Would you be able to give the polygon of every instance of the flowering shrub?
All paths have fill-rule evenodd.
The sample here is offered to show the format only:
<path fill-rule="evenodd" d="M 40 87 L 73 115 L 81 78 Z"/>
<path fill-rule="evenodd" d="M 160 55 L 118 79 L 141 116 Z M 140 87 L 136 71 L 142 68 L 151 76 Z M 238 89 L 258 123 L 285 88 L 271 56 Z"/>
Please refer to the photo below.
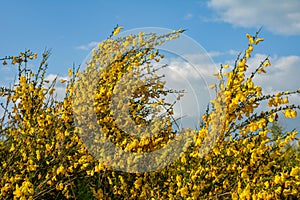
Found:
<path fill-rule="evenodd" d="M 0 125 L 0 199 L 18 199 L 89 198 L 93 196 L 98 199 L 207 199 L 211 198 L 234 199 L 285 199 L 300 198 L 300 152 L 290 145 L 296 141 L 297 130 L 276 132 L 278 112 L 283 112 L 286 118 L 295 118 L 300 105 L 289 104 L 288 96 L 297 95 L 300 91 L 285 91 L 274 94 L 263 94 L 260 86 L 254 83 L 253 78 L 266 71 L 271 65 L 268 57 L 255 69 L 247 65 L 255 46 L 263 40 L 256 35 L 246 35 L 249 40 L 248 46 L 244 53 L 238 56 L 234 66 L 221 65 L 220 70 L 216 75 L 220 82 L 210 87 L 216 90 L 216 98 L 212 100 L 209 108 L 203 116 L 199 129 L 176 132 L 172 127 L 176 122 L 173 117 L 173 105 L 164 98 L 171 93 L 181 96 L 183 92 L 166 89 L 162 77 L 156 74 L 157 70 L 152 63 L 159 63 L 164 57 L 156 47 L 179 37 L 183 30 L 174 31 L 163 35 L 141 33 L 124 37 L 114 38 L 122 28 L 117 26 L 110 37 L 99 44 L 83 73 L 74 68 L 69 70 L 70 80 L 59 80 L 67 83 L 65 97 L 61 102 L 54 98 L 56 79 L 51 83 L 45 79 L 49 51 L 44 52 L 41 57 L 41 63 L 36 73 L 26 65 L 30 60 L 37 58 L 37 54 L 27 51 L 17 56 L 10 56 L 2 58 L 4 66 L 10 61 L 12 65 L 18 66 L 18 80 L 12 88 L 1 87 L 0 94 L 6 102 L 1 104 L 2 111 Z M 179 154 L 176 148 L 156 158 L 158 162 L 166 161 L 171 153 L 177 154 L 178 159 L 160 170 L 130 173 L 117 169 L 129 168 L 134 172 L 140 167 L 134 158 L 129 156 L 125 161 L 122 156 L 129 152 L 144 154 L 162 149 L 185 134 L 193 135 L 192 140 L 186 140 L 184 152 Z M 116 153 L 101 151 L 101 145 L 107 145 L 103 138 L 97 136 L 100 127 L 105 138 L 124 151 Z M 263 102 L 267 102 L 268 110 L 263 112 L 259 109 Z M 135 130 L 136 135 L 128 135 L 126 130 Z M 129 94 L 130 98 L 125 102 L 120 98 Z M 98 126 L 87 122 L 94 119 Z M 249 70 L 254 70 L 247 77 L 245 72 Z M 213 147 L 209 147 L 211 140 L 215 140 Z M 123 113 L 130 113 L 128 120 Z M 118 84 L 121 80 L 127 84 Z M 120 111 L 113 114 L 112 110 Z M 121 116 L 116 120 L 116 114 Z"/>

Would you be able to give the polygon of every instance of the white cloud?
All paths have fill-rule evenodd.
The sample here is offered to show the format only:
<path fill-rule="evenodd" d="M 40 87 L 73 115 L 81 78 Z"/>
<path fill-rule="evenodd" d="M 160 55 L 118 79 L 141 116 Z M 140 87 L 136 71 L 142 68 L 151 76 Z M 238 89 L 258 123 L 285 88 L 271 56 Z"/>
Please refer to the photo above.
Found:
<path fill-rule="evenodd" d="M 262 86 L 263 90 L 268 93 L 289 90 L 297 90 L 300 86 L 300 81 L 299 77 L 300 71 L 300 56 L 293 55 L 285 56 L 280 56 L 274 55 L 268 57 L 272 65 L 266 68 L 267 73 L 265 74 L 263 73 L 255 75 L 254 82 Z M 246 73 L 247 76 L 254 71 L 268 55 L 264 54 L 253 54 L 252 57 L 248 59 L 247 64 L 249 67 Z M 235 59 L 231 60 L 228 60 L 222 63 L 227 63 L 233 66 L 235 62 Z"/>
<path fill-rule="evenodd" d="M 174 107 L 174 111 L 175 117 L 183 118 L 178 121 L 181 127 L 188 128 L 195 128 L 197 125 L 201 115 L 204 113 L 206 108 L 209 103 L 209 100 L 213 98 L 214 92 L 210 89 L 209 89 L 208 85 L 217 81 L 217 80 L 213 75 L 217 70 L 216 66 L 212 61 L 209 53 L 205 53 L 201 54 L 186 54 L 179 57 L 173 58 L 164 58 L 160 64 L 166 64 L 167 62 L 168 66 L 158 71 L 159 76 L 160 75 L 164 74 L 165 76 L 164 80 L 166 81 L 166 88 L 170 89 L 181 90 L 185 90 L 184 96 L 176 103 Z M 171 94 L 167 99 L 170 102 L 174 102 L 176 100 L 176 96 Z M 214 52 L 214 56 L 215 55 L 220 53 Z"/>
<path fill-rule="evenodd" d="M 291 55 L 289 56 L 280 56 L 282 57 L 274 56 L 270 57 L 270 62 L 271 60 L 272 66 L 267 67 L 267 74 L 261 74 L 254 79 L 254 82 L 262 87 L 264 94 L 274 94 L 281 91 L 294 91 L 300 88 L 300 82 L 299 78 L 300 70 L 300 56 Z M 286 130 L 290 130 L 294 128 L 300 129 L 299 120 L 300 120 L 300 116 L 296 117 L 298 118 L 293 119 L 289 119 L 281 118 L 280 124 L 284 126 Z M 260 61 L 267 57 L 267 55 L 260 54 L 256 54 L 253 58 L 249 63 L 253 68 L 259 65 Z M 292 104 L 300 105 L 300 94 L 295 94 L 289 97 L 289 103 Z"/>
<path fill-rule="evenodd" d="M 223 21 L 232 24 L 236 26 L 245 27 L 253 27 L 257 28 L 262 26 L 271 31 L 275 33 L 286 35 L 300 35 L 300 1 L 296 0 L 266 0 L 262 1 L 258 0 L 246 1 L 218 0 L 210 0 L 208 3 L 208 7 L 216 11 L 217 15 L 218 15 L 217 20 Z"/>
<path fill-rule="evenodd" d="M 232 50 L 229 50 L 225 52 L 213 51 L 207 52 L 208 56 L 212 57 L 210 58 L 217 57 L 225 55 L 232 55 L 237 56 L 240 52 L 230 49 Z"/>
<path fill-rule="evenodd" d="M 297 90 L 300 86 L 299 73 L 300 75 L 300 56 L 291 55 L 289 56 L 282 56 L 280 57 L 276 56 L 272 56 L 269 58 L 271 62 L 272 66 L 266 67 L 267 73 L 258 75 L 254 80 L 268 90 L 268 92 L 273 91 Z M 261 54 L 255 54 L 251 60 L 250 58 L 248 63 L 251 67 L 250 71 L 254 70 L 260 63 L 263 60 L 267 57 L 267 55 Z"/>
<path fill-rule="evenodd" d="M 207 85 L 219 82 L 212 74 L 218 71 L 219 62 L 216 64 L 200 55 L 185 55 L 186 60 L 180 59 L 170 59 L 166 61 L 170 66 L 160 72 L 165 74 L 166 85 L 168 88 L 179 89 L 184 89 L 186 92 L 184 96 L 175 109 L 176 116 L 188 116 L 183 122 L 183 126 L 192 128 L 197 122 L 197 116 L 204 112 L 209 100 L 214 97 L 214 91 L 209 89 Z M 262 86 L 264 94 L 273 94 L 279 91 L 285 91 L 289 90 L 294 91 L 300 88 L 300 82 L 299 78 L 300 70 L 300 56 L 291 55 L 289 56 L 272 56 L 269 58 L 273 66 L 267 66 L 267 74 L 257 74 L 254 79 L 255 84 Z M 249 70 L 248 74 L 255 70 L 259 65 L 268 55 L 263 54 L 254 54 L 252 58 L 248 59 Z M 296 104 L 300 104 L 300 95 L 298 94 L 290 97 L 290 102 Z M 225 53 L 220 52 L 218 53 L 211 53 L 216 56 L 236 52 L 232 50 Z M 229 63 L 233 66 L 234 60 L 222 63 Z"/>
<path fill-rule="evenodd" d="M 189 20 L 193 18 L 195 16 L 191 13 L 187 13 L 184 17 L 185 20 Z"/>
<path fill-rule="evenodd" d="M 99 42 L 93 41 L 85 45 L 81 45 L 76 47 L 76 49 L 87 50 L 89 50 L 95 47 L 96 47 Z"/>

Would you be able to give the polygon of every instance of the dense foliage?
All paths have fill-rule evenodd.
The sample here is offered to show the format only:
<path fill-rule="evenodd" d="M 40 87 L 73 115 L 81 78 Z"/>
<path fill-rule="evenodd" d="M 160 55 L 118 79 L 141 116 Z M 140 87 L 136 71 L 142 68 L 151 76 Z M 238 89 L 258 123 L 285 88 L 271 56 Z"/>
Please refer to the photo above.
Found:
<path fill-rule="evenodd" d="M 255 45 L 264 40 L 256 35 L 246 35 L 249 40 L 248 46 L 244 53 L 239 55 L 234 66 L 222 65 L 216 75 L 220 81 L 211 87 L 216 90 L 216 98 L 211 101 L 209 108 L 202 117 L 199 129 L 178 131 L 174 130 L 173 102 L 167 102 L 165 97 L 171 93 L 181 96 L 181 91 L 166 89 L 163 77 L 157 75 L 157 65 L 164 56 L 160 54 L 157 47 L 179 37 L 183 30 L 174 31 L 163 35 L 152 33 L 141 33 L 124 37 L 115 37 L 122 27 L 116 27 L 110 37 L 100 43 L 89 61 L 85 70 L 81 72 L 77 69 L 69 69 L 70 80 L 59 80 L 63 83 L 67 82 L 65 98 L 61 101 L 54 98 L 56 79 L 51 83 L 45 79 L 49 51 L 44 52 L 37 72 L 32 71 L 27 64 L 31 59 L 36 59 L 37 55 L 28 50 L 17 56 L 8 56 L 1 59 L 6 66 L 10 60 L 13 67 L 18 66 L 18 79 L 12 88 L 0 87 L 0 93 L 2 97 L 0 127 L 0 199 L 57 199 L 70 198 L 85 199 L 93 197 L 99 199 L 208 199 L 212 198 L 231 199 L 300 199 L 300 155 L 296 137 L 297 131 L 284 131 L 279 128 L 277 118 L 283 113 L 286 118 L 295 118 L 300 105 L 289 104 L 289 96 L 300 94 L 300 89 L 296 91 L 285 91 L 274 94 L 263 94 L 260 86 L 254 83 L 253 78 L 261 73 L 265 73 L 271 64 L 268 57 L 255 68 L 247 65 Z M 193 136 L 178 148 L 184 149 L 184 154 L 175 149 L 163 151 L 166 153 L 155 158 L 157 162 L 167 162 L 166 167 L 154 171 L 148 163 L 143 166 L 139 166 L 144 157 L 137 161 L 130 156 L 123 159 L 126 152 L 134 152 L 142 155 L 162 149 L 171 144 L 173 140 L 180 140 L 183 135 Z M 122 151 L 108 153 L 97 149 L 107 141 L 102 138 L 106 138 Z M 179 158 L 173 162 L 166 161 L 173 152 Z M 111 107 L 113 101 L 114 110 L 120 111 L 117 121 Z M 100 127 L 104 137 L 96 138 Z M 121 99 L 129 94 L 130 98 L 126 103 Z M 138 167 L 143 167 L 145 172 L 139 172 Z M 95 120 L 97 125 L 89 123 L 89 120 Z M 135 135 L 129 134 L 130 129 L 135 131 Z M 260 108 L 264 105 L 268 105 L 267 110 Z M 131 173 L 125 172 L 123 168 L 130 169 Z M 246 76 L 246 70 L 254 71 Z M 87 145 L 90 138 L 96 139 Z M 131 121 L 135 123 L 125 123 Z"/>

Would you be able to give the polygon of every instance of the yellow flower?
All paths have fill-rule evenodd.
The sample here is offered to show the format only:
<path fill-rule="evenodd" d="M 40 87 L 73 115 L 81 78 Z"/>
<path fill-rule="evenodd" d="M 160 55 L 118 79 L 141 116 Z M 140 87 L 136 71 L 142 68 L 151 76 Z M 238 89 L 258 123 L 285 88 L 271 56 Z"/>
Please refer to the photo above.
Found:
<path fill-rule="evenodd" d="M 226 69 L 229 68 L 229 64 L 226 64 L 222 67 Z"/>
<path fill-rule="evenodd" d="M 240 195 L 240 198 L 243 199 L 247 199 L 247 200 L 251 198 L 250 190 L 250 186 L 249 183 Z"/>
<path fill-rule="evenodd" d="M 238 200 L 239 198 L 237 193 L 233 192 L 231 195 L 232 200 Z"/>
<path fill-rule="evenodd" d="M 182 197 L 186 197 L 186 196 L 188 193 L 188 187 L 184 186 L 186 187 L 184 187 L 179 190 L 181 198 Z"/>
<path fill-rule="evenodd" d="M 262 38 L 258 38 L 255 40 L 255 44 L 257 44 L 262 41 L 264 41 L 264 39 Z"/>
<path fill-rule="evenodd" d="M 249 34 L 247 32 L 246 37 L 248 38 L 249 42 L 250 45 L 254 43 L 253 37 Z"/>
<path fill-rule="evenodd" d="M 294 176 L 294 177 L 298 175 L 300 175 L 300 167 L 296 167 L 292 168 L 292 169 L 290 173 L 290 176 Z"/>
<path fill-rule="evenodd" d="M 9 152 L 13 152 L 15 149 L 14 143 L 12 143 L 11 147 L 9 151 Z"/>
<path fill-rule="evenodd" d="M 287 109 L 284 113 L 285 117 L 288 118 L 295 118 L 297 116 L 297 112 L 298 111 L 294 110 Z"/>
<path fill-rule="evenodd" d="M 16 198 L 17 196 L 17 198 L 22 196 L 21 188 L 20 188 L 18 184 L 16 184 L 16 188 L 14 192 L 13 193 Z"/>
<path fill-rule="evenodd" d="M 64 173 L 65 171 L 64 167 L 61 165 L 57 168 L 56 172 L 58 176 L 60 173 Z"/>
<path fill-rule="evenodd" d="M 251 56 L 249 52 L 246 52 L 246 56 L 245 54 L 246 58 L 250 58 Z"/>
<path fill-rule="evenodd" d="M 280 195 L 282 190 L 283 189 L 279 186 L 275 191 L 276 194 Z"/>
<path fill-rule="evenodd" d="M 38 162 L 41 158 L 40 151 L 41 150 L 36 150 L 36 154 Z"/>
<path fill-rule="evenodd" d="M 183 155 L 181 158 L 181 162 L 185 164 L 186 164 L 187 160 L 185 156 Z"/>
<path fill-rule="evenodd" d="M 267 189 L 268 189 L 270 185 L 268 181 L 267 180 L 264 184 Z"/>
<path fill-rule="evenodd" d="M 211 89 L 213 89 L 217 86 L 214 84 L 210 84 L 209 87 Z"/>
<path fill-rule="evenodd" d="M 56 189 L 59 190 L 63 190 L 64 186 L 63 183 L 60 183 L 56 185 Z"/>
<path fill-rule="evenodd" d="M 264 67 L 271 66 L 271 63 L 269 61 L 266 61 L 266 63 L 265 61 L 263 65 Z"/>
<path fill-rule="evenodd" d="M 291 118 L 293 118 L 297 117 L 297 111 L 296 110 L 292 110 L 291 113 Z"/>
<path fill-rule="evenodd" d="M 46 151 L 50 151 L 51 150 L 51 146 L 49 144 L 46 144 L 45 148 L 46 146 Z"/>
<path fill-rule="evenodd" d="M 277 175 L 276 174 L 274 181 L 276 184 L 280 184 L 281 182 L 281 176 Z"/>
<path fill-rule="evenodd" d="M 248 39 L 252 38 L 252 36 L 251 35 L 247 33 L 246 36 Z"/>
<path fill-rule="evenodd" d="M 113 34 L 114 36 L 118 34 L 119 33 L 122 28 L 123 30 L 123 27 L 122 26 L 118 26 L 114 29 Z"/>
<path fill-rule="evenodd" d="M 70 69 L 69 67 L 68 72 L 69 77 L 72 77 L 73 73 L 71 67 Z"/>
<path fill-rule="evenodd" d="M 94 188 L 92 188 L 92 190 L 94 197 L 96 197 L 98 199 L 104 199 L 104 193 L 102 189 L 100 187 L 96 192 Z"/>
<path fill-rule="evenodd" d="M 248 49 L 251 53 L 253 51 L 253 47 L 254 46 L 250 45 L 249 44 Z"/>
<path fill-rule="evenodd" d="M 143 178 L 141 177 L 134 182 L 134 187 L 137 189 L 139 189 L 142 184 L 142 182 Z"/>

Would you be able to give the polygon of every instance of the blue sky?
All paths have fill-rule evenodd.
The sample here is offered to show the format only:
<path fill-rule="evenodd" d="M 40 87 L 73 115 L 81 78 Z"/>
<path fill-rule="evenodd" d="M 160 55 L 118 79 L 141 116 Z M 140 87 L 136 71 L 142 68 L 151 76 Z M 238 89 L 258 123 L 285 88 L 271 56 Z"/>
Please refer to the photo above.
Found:
<path fill-rule="evenodd" d="M 25 49 L 29 49 L 40 54 L 46 48 L 52 49 L 52 54 L 49 60 L 49 75 L 66 76 L 67 70 L 72 64 L 79 65 L 84 59 L 92 48 L 95 42 L 99 42 L 106 38 L 117 24 L 124 26 L 126 30 L 144 27 L 159 27 L 171 29 L 188 29 L 186 34 L 204 47 L 216 64 L 231 62 L 236 58 L 235 52 L 243 51 L 247 42 L 246 33 L 254 33 L 262 26 L 261 36 L 266 40 L 256 48 L 252 63 L 257 64 L 260 59 L 270 54 L 273 69 L 270 68 L 270 76 L 263 76 L 257 80 L 270 92 L 289 89 L 294 90 L 300 88 L 299 76 L 300 72 L 300 1 L 294 0 L 281 1 L 277 0 L 232 1 L 228 0 L 190 1 L 176 1 L 172 0 L 158 1 L 140 1 L 136 0 L 126 1 L 99 1 L 94 0 L 86 1 L 62 1 L 54 0 L 48 1 L 29 0 L 25 1 L 5 1 L 1 2 L 0 22 L 1 26 L 0 37 L 0 57 L 17 54 Z M 13 66 L 0 66 L 1 71 L 0 78 L 0 83 L 6 85 L 13 81 Z M 299 95 L 292 99 L 300 103 Z M 299 117 L 292 124 L 299 124 Z"/>

